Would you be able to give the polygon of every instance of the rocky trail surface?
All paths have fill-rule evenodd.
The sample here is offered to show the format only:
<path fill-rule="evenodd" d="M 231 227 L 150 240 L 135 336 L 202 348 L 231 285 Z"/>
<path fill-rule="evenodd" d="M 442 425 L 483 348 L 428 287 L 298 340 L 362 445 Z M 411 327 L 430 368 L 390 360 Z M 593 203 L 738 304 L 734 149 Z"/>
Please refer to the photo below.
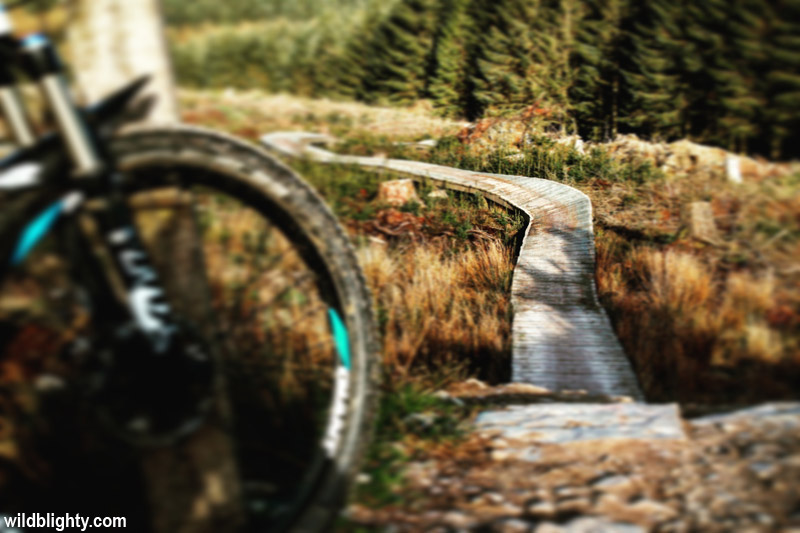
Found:
<path fill-rule="evenodd" d="M 354 505 L 348 509 L 349 520 L 370 530 L 398 532 L 438 532 L 461 531 L 561 533 L 712 532 L 800 532 L 800 403 L 778 403 L 685 421 L 676 405 L 649 405 L 630 402 L 588 403 L 579 395 L 551 395 L 528 385 L 514 384 L 493 388 L 478 384 L 471 393 L 450 395 L 454 401 L 528 402 L 484 411 L 477 416 L 472 433 L 463 443 L 420 461 L 412 461 L 406 469 L 403 493 L 411 496 L 402 504 L 375 509 Z"/>

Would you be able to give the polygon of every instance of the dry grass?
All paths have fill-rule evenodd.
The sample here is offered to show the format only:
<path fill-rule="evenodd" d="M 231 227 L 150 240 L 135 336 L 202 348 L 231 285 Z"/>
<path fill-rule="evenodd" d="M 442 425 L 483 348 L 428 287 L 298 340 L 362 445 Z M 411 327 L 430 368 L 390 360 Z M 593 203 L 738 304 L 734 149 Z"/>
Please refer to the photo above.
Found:
<path fill-rule="evenodd" d="M 537 147 L 555 160 L 536 159 L 529 167 L 498 149 L 504 140 L 462 137 L 466 144 L 455 142 L 441 148 L 453 154 L 451 165 L 497 163 L 500 172 L 521 174 L 555 168 L 552 178 L 566 180 L 590 195 L 595 209 L 598 259 L 597 276 L 600 297 L 611 314 L 616 331 L 635 364 L 650 399 L 708 403 L 731 403 L 797 396 L 795 384 L 800 380 L 800 237 L 800 180 L 796 165 L 747 160 L 743 162 L 744 184 L 728 183 L 724 173 L 725 153 L 684 142 L 654 147 L 624 139 L 606 148 L 610 158 L 582 156 L 560 144 Z M 405 119 L 394 120 L 370 107 L 281 97 L 262 99 L 255 93 L 233 93 L 225 97 L 203 93 L 183 93 L 191 116 L 206 120 L 208 113 L 220 114 L 220 122 L 239 112 L 243 118 L 225 122 L 234 131 L 280 107 L 258 130 L 309 128 L 367 138 L 376 131 L 390 133 Z M 415 326 L 387 329 L 387 359 L 403 370 L 413 361 L 429 361 L 430 351 L 419 337 L 424 336 L 436 346 L 446 335 L 409 310 L 392 312 Z M 388 287 L 415 269 L 412 259 L 394 260 L 397 250 L 372 259 L 382 267 L 372 267 L 381 307 L 387 310 L 403 303 L 408 286 L 393 293 Z M 691 238 L 686 217 L 686 207 L 697 200 L 710 202 L 720 241 L 710 245 Z M 373 150 L 390 150 L 389 141 L 411 137 L 401 126 L 398 135 L 384 139 Z M 421 124 L 412 134 L 452 132 L 453 124 L 441 130 Z M 452 323 L 468 329 L 471 322 L 463 316 Z M 653 172 L 635 172 L 648 162 Z M 434 305 L 417 299 L 413 305 Z M 467 151 L 473 160 L 458 154 Z"/>
<path fill-rule="evenodd" d="M 388 108 L 350 102 L 338 102 L 325 99 L 312 99 L 281 94 L 275 95 L 253 90 L 201 91 L 182 89 L 179 95 L 183 111 L 183 120 L 190 123 L 199 123 L 232 131 L 244 137 L 254 139 L 264 133 L 272 131 L 305 129 L 311 131 L 336 135 L 367 133 L 375 135 L 390 135 L 393 140 L 414 140 L 424 137 L 437 137 L 453 133 L 465 124 L 434 117 L 429 105 L 423 102 L 414 107 L 402 108 Z"/>
<path fill-rule="evenodd" d="M 800 256 L 800 174 L 792 164 L 753 163 L 743 185 L 728 182 L 721 167 L 701 160 L 695 164 L 671 169 L 661 181 L 640 185 L 592 182 L 583 188 L 593 199 L 599 224 L 597 275 L 600 295 L 612 314 L 617 332 L 638 369 L 650 398 L 705 403 L 731 403 L 797 397 L 796 384 L 800 378 L 800 270 L 796 259 Z M 696 201 L 709 201 L 720 238 L 712 244 L 691 238 L 685 207 Z"/>
<path fill-rule="evenodd" d="M 526 137 L 514 123 L 495 120 L 485 132 L 478 126 L 437 147 L 434 158 L 447 164 L 511 174 L 530 175 L 565 182 L 586 192 L 592 198 L 597 230 L 597 277 L 600 296 L 611 314 L 616 331 L 637 369 L 649 399 L 693 403 L 734 403 L 797 397 L 796 383 L 800 382 L 800 245 L 800 165 L 740 157 L 744 184 L 728 182 L 725 172 L 726 151 L 684 141 L 658 145 L 623 136 L 611 144 L 574 148 L 575 139 L 560 139 L 548 134 Z M 718 237 L 709 243 L 692 237 L 688 206 L 694 202 L 709 202 Z"/>
<path fill-rule="evenodd" d="M 715 258 L 707 254 L 629 243 L 609 231 L 598 238 L 597 277 L 599 292 L 613 319 L 617 333 L 633 360 L 648 396 L 655 400 L 681 400 L 696 403 L 731 403 L 770 398 L 787 398 L 796 395 L 794 384 L 800 375 L 800 353 L 796 331 L 789 324 L 796 324 L 797 314 L 777 297 L 777 279 L 771 271 L 759 273 L 743 271 L 721 275 Z"/>
<path fill-rule="evenodd" d="M 507 378 L 510 352 L 510 304 L 508 296 L 513 265 L 509 250 L 496 241 L 492 240 L 477 244 L 454 255 L 447 245 L 415 244 L 390 250 L 385 245 L 372 245 L 359 249 L 360 259 L 379 310 L 384 337 L 384 360 L 390 372 L 396 376 L 405 378 L 427 369 L 457 377 L 467 372 L 495 382 Z"/>
<path fill-rule="evenodd" d="M 495 382 L 508 378 L 510 351 L 510 282 L 513 265 L 510 248 L 501 244 L 515 232 L 513 219 L 463 201 L 448 201 L 429 206 L 420 216 L 384 209 L 369 200 L 377 188 L 376 175 L 339 167 L 321 167 L 292 163 L 331 203 L 353 233 L 369 233 L 384 242 L 359 247 L 359 257 L 375 300 L 383 335 L 384 357 L 388 374 L 430 384 L 473 375 Z M 409 109 L 392 109 L 247 91 L 205 92 L 182 90 L 181 99 L 187 121 L 226 130 L 254 140 L 262 133 L 277 130 L 303 129 L 361 137 L 387 134 L 386 142 L 453 133 L 461 124 L 435 118 L 423 105 Z M 362 185 L 346 186 L 354 175 Z M 378 231 L 386 228 L 399 230 L 388 235 Z M 388 215 L 410 224 L 394 224 Z"/>

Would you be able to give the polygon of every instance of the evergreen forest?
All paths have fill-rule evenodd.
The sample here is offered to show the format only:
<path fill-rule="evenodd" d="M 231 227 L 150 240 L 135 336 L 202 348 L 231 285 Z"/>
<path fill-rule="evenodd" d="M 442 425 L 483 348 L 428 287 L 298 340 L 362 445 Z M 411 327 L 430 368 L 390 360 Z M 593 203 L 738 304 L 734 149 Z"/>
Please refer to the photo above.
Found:
<path fill-rule="evenodd" d="M 601 142 L 622 133 L 634 133 L 648 139 L 669 141 L 682 137 L 740 152 L 784 159 L 798 157 L 800 141 L 800 0 L 396 0 L 392 1 L 356 0 L 285 2 L 234 0 L 225 3 L 226 17 L 218 17 L 211 2 L 165 2 L 179 78 L 187 86 L 254 88 L 385 104 L 409 104 L 426 99 L 444 115 L 469 119 L 521 113 L 542 119 L 553 129 Z"/>

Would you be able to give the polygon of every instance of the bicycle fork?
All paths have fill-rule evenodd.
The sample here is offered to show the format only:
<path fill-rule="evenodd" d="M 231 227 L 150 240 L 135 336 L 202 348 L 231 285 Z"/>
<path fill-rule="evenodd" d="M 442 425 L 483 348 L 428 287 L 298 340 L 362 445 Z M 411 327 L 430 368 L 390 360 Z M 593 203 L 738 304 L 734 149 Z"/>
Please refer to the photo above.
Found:
<path fill-rule="evenodd" d="M 178 330 L 158 276 L 135 228 L 131 211 L 119 191 L 121 176 L 115 171 L 112 159 L 73 102 L 63 77 L 61 64 L 53 45 L 43 36 L 34 34 L 19 42 L 19 56 L 26 71 L 39 85 L 45 102 L 52 111 L 74 170 L 73 178 L 83 184 L 98 183 L 107 191 L 108 207 L 96 217 L 104 242 L 112 257 L 115 271 L 107 274 L 121 279 L 129 315 L 150 343 L 154 353 L 167 353 Z M 83 193 L 77 190 L 67 194 L 40 214 L 28 227 L 20 239 L 12 260 L 19 263 L 61 215 L 75 212 L 84 199 Z M 16 141 L 23 146 L 33 144 L 33 134 L 22 104 L 12 85 L 3 82 L 0 91 L 0 100 Z M 10 81 L 11 75 L 4 65 L 0 70 L 0 82 Z"/>
<path fill-rule="evenodd" d="M 60 190 L 70 190 L 38 214 L 23 230 L 11 256 L 11 265 L 19 264 L 61 218 L 71 217 L 70 223 L 61 226 L 70 240 L 66 247 L 89 292 L 93 315 L 97 318 L 95 336 L 100 341 L 92 350 L 101 366 L 91 381 L 101 416 L 111 423 L 122 436 L 136 443 L 163 443 L 187 433 L 199 425 L 210 408 L 215 372 L 210 346 L 182 321 L 178 321 L 168 303 L 165 291 L 135 226 L 133 213 L 126 200 L 123 181 L 110 150 L 74 104 L 64 79 L 61 64 L 54 48 L 44 36 L 32 35 L 18 42 L 10 36 L 10 24 L 5 24 L 4 13 L 0 9 L 0 49 L 4 56 L 12 56 L 39 86 L 46 104 L 52 111 L 73 171 L 70 185 L 56 184 Z M 15 136 L 20 143 L 28 142 L 31 132 L 20 99 L 14 95 L 1 101 L 6 115 L 16 117 Z M 24 169 L 28 174 L 15 177 L 36 186 L 42 165 L 29 161 L 11 168 L 20 175 Z M 6 60 L 0 66 L 0 77 L 14 80 Z M 104 204 L 100 210 L 93 207 L 96 200 Z M 99 241 L 101 252 L 99 256 L 94 249 Z"/>

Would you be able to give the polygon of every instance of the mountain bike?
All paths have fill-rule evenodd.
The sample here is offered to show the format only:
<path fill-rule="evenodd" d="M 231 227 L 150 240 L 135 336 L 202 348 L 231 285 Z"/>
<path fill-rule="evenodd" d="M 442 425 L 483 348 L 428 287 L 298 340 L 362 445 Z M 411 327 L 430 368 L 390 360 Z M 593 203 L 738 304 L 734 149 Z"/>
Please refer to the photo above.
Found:
<path fill-rule="evenodd" d="M 0 162 L 0 513 L 63 512 L 126 517 L 133 530 L 178 531 L 282 530 L 313 531 L 331 526 L 368 441 L 373 408 L 377 344 L 369 294 L 348 237 L 322 199 L 292 171 L 258 147 L 217 132 L 179 125 L 153 128 L 130 127 L 131 105 L 147 79 L 138 79 L 97 104 L 81 109 L 73 102 L 56 49 L 44 35 L 14 38 L 10 16 L 0 3 L 0 99 L 8 130 L 19 149 Z M 42 102 L 54 119 L 54 131 L 37 134 L 18 86 L 23 75 L 40 88 Z"/>

